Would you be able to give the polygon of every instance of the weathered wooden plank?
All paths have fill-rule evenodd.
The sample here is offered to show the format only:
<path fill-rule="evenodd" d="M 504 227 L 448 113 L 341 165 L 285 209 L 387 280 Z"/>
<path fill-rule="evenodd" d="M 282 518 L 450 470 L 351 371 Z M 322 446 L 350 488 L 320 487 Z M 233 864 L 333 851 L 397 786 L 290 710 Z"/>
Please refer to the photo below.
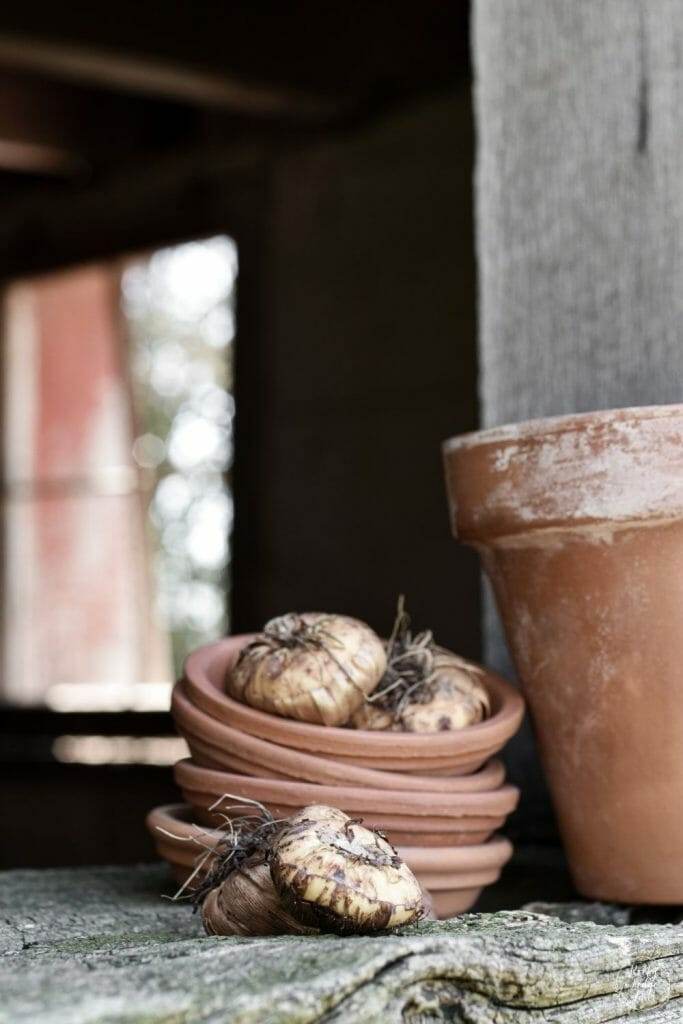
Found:
<path fill-rule="evenodd" d="M 15 35 L 2 32 L 0 36 L 0 61 L 4 67 L 43 74 L 68 81 L 91 84 L 99 87 L 217 107 L 261 117 L 285 116 L 314 120 L 324 120 L 337 112 L 340 104 L 287 86 L 271 87 L 246 80 L 234 75 L 173 63 L 148 56 L 89 46 L 50 41 L 34 36 Z"/>
<path fill-rule="evenodd" d="M 588 1024 L 615 1021 L 662 1024 L 679 1020 L 683 1001 L 683 929 L 659 925 L 624 927 L 584 922 L 569 924 L 555 916 L 518 912 L 464 916 L 450 922 L 428 923 L 393 936 L 350 938 L 225 939 L 205 937 L 188 907 L 161 899 L 159 892 L 168 880 L 161 867 L 6 872 L 0 879 L 0 980 L 2 1024 L 192 1024 L 199 1021 L 226 1024 L 284 1024 L 461 1021 L 470 1024 L 536 1024 L 542 1022 Z"/>
<path fill-rule="evenodd" d="M 560 0 L 478 0 L 474 5 L 475 102 L 478 127 L 477 188 L 477 237 L 482 305 L 480 319 L 482 413 L 486 426 L 533 417 L 616 406 L 679 401 L 683 356 L 680 344 L 683 198 L 679 185 L 683 167 L 683 136 L 679 127 L 680 91 L 683 84 L 683 8 L 673 0 L 577 0 L 569 5 Z"/>

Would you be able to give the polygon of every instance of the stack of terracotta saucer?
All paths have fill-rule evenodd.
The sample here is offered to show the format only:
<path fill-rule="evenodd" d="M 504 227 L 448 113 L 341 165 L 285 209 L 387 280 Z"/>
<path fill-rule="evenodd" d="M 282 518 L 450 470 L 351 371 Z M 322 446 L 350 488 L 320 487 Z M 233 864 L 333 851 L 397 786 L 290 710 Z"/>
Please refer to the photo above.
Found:
<path fill-rule="evenodd" d="M 200 649 L 187 658 L 184 677 L 174 688 L 172 709 L 178 729 L 188 742 L 192 757 L 177 764 L 174 773 L 187 804 L 157 809 L 147 819 L 159 851 L 174 867 L 179 877 L 189 874 L 201 844 L 211 847 L 218 839 L 217 827 L 239 798 L 260 801 L 277 817 L 285 817 L 309 803 L 328 803 L 384 832 L 430 892 L 437 915 L 443 918 L 467 909 L 474 903 L 483 887 L 495 881 L 513 849 L 508 841 L 494 835 L 517 804 L 518 790 L 505 782 L 503 765 L 493 758 L 520 725 L 524 705 L 517 691 L 494 673 L 483 676 L 491 701 L 491 715 L 484 721 L 461 730 L 424 735 L 366 731 L 320 726 L 277 717 L 232 700 L 225 691 L 225 680 L 250 636 L 234 637 Z"/>

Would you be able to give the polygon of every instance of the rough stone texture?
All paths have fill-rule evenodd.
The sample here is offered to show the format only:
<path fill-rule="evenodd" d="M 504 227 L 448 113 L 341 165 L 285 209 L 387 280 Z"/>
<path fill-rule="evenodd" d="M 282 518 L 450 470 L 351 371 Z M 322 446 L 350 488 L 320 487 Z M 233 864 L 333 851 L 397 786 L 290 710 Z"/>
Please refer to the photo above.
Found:
<path fill-rule="evenodd" d="M 425 924 L 398 935 L 368 938 L 324 938 L 234 939 L 204 937 L 188 906 L 163 900 L 158 894 L 169 885 L 164 868 L 155 867 L 9 872 L 0 877 L 0 1021 L 4 1024 L 269 1024 L 385 1024 L 444 1020 L 472 1024 L 534 1024 L 540 1022 L 587 1024 L 624 1021 L 657 1024 L 679 1021 L 683 1014 L 683 929 L 665 925 L 618 926 L 581 921 L 569 924 L 559 918 L 563 908 L 547 907 L 545 916 L 524 911 L 464 916 L 451 922 Z M 569 916 L 616 920 L 610 908 L 576 906 Z"/>

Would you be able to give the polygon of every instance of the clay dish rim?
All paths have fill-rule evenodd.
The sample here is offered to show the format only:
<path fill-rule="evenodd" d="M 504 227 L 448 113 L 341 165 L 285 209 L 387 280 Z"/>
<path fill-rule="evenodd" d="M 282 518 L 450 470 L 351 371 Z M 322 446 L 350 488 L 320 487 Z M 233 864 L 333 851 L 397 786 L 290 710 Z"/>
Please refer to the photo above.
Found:
<path fill-rule="evenodd" d="M 260 776 L 274 770 L 280 779 L 337 786 L 340 776 L 348 784 L 373 788 L 449 793 L 484 792 L 496 790 L 504 783 L 505 770 L 501 760 L 491 759 L 481 769 L 469 775 L 423 776 L 362 767 L 351 763 L 342 766 L 338 761 L 277 744 L 229 726 L 196 707 L 185 693 L 181 682 L 174 689 L 171 708 L 177 728 L 191 746 L 196 745 L 199 758 L 193 753 L 193 760 L 202 767 L 235 771 L 230 764 L 221 764 L 221 757 L 238 759 L 251 768 L 246 774 Z M 202 764 L 201 756 L 208 758 L 212 763 Z"/>
<path fill-rule="evenodd" d="M 518 729 L 524 714 L 524 701 L 516 689 L 495 673 L 485 671 L 481 677 L 491 696 L 495 711 L 488 719 L 458 731 L 417 735 L 413 734 L 359 730 L 317 725 L 275 716 L 233 700 L 222 689 L 222 681 L 244 646 L 253 638 L 254 633 L 230 637 L 199 648 L 188 656 L 185 665 L 185 681 L 193 704 L 203 699 L 205 711 L 252 734 L 291 747 L 299 747 L 321 753 L 365 754 L 369 751 L 394 759 L 398 756 L 417 759 L 481 754 L 483 761 L 499 750 Z"/>

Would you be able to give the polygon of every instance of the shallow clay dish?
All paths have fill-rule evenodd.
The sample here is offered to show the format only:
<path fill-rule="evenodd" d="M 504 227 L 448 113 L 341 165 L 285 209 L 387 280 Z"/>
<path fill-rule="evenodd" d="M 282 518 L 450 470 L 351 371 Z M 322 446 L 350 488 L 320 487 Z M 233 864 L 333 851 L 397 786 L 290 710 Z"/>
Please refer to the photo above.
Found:
<path fill-rule="evenodd" d="M 275 817 L 286 817 L 310 803 L 323 803 L 338 807 L 353 816 L 361 816 L 369 826 L 383 830 L 394 844 L 447 845 L 474 844 L 483 842 L 504 823 L 506 817 L 516 806 L 519 797 L 516 787 L 505 785 L 496 790 L 480 793 L 436 793 L 388 790 L 343 786 L 327 786 L 273 779 L 263 779 L 204 768 L 187 759 L 176 763 L 174 774 L 186 800 L 195 808 L 198 820 L 209 825 L 221 824 L 221 813 L 238 815 L 244 811 L 228 812 L 231 799 L 225 799 L 213 812 L 209 809 L 226 794 L 263 803 Z"/>
<path fill-rule="evenodd" d="M 343 765 L 332 759 L 278 745 L 225 724 L 197 708 L 184 693 L 184 686 L 180 682 L 173 691 L 172 711 L 177 728 L 187 741 L 195 763 L 203 767 L 220 769 L 254 776 L 286 779 L 328 785 L 347 785 L 406 791 L 456 793 L 490 791 L 498 788 L 504 783 L 505 771 L 501 761 L 493 760 L 473 774 L 465 776 L 437 776 L 374 770 L 351 763 Z"/>
<path fill-rule="evenodd" d="M 253 634 L 232 637 L 200 648 L 189 656 L 185 665 L 184 691 L 192 703 L 212 717 L 232 727 L 276 744 L 374 769 L 413 773 L 466 774 L 475 771 L 498 752 L 519 727 L 524 713 L 523 699 L 515 689 L 494 673 L 486 673 L 481 677 L 491 699 L 492 715 L 484 721 L 457 731 L 420 735 L 405 733 L 379 732 L 320 726 L 287 719 L 266 713 L 235 701 L 225 693 L 224 679 L 236 661 L 242 648 L 253 638 Z"/>
<path fill-rule="evenodd" d="M 496 881 L 512 853 L 512 845 L 503 837 L 495 837 L 485 844 L 463 847 L 437 849 L 414 846 L 398 846 L 398 852 L 415 873 L 422 886 L 429 891 L 436 915 L 442 918 L 454 915 L 470 908 L 479 896 L 482 888 Z M 221 832 L 192 823 L 192 808 L 182 803 L 155 808 L 147 817 L 147 826 L 158 852 L 170 865 L 179 883 L 183 883 L 208 851 L 218 842 Z"/>

